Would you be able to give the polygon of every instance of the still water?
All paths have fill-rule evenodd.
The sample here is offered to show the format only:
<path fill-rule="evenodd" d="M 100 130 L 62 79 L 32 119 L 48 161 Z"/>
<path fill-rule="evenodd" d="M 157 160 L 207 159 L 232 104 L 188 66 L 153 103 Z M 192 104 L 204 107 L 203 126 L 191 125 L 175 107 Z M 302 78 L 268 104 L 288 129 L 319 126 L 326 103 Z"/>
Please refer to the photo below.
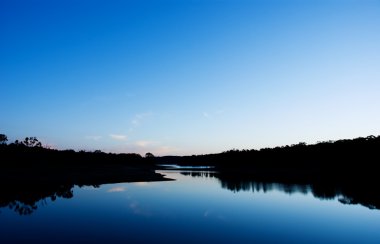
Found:
<path fill-rule="evenodd" d="M 316 198 L 307 186 L 293 189 L 280 184 L 271 184 L 267 185 L 253 184 L 235 188 L 228 187 L 211 173 L 206 171 L 193 173 L 178 170 L 159 172 L 176 181 L 148 182 L 109 184 L 94 187 L 90 186 L 74 187 L 70 198 L 61 197 L 54 200 L 47 198 L 38 202 L 35 209 L 27 215 L 18 214 L 15 207 L 11 208 L 7 207 L 0 208 L 0 243 L 162 243 L 250 243 L 254 242 L 269 243 L 380 243 L 380 211 L 359 205 L 341 204 L 338 196 L 326 199 Z"/>

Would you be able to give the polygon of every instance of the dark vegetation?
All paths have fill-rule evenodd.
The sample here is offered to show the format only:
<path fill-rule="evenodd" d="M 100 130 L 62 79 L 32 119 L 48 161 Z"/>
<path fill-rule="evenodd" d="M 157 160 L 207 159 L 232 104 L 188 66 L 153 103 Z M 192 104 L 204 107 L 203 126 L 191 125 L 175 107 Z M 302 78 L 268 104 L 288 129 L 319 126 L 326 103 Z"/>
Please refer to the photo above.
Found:
<path fill-rule="evenodd" d="M 290 178 L 296 177 L 302 179 L 309 180 L 311 176 L 330 178 L 378 178 L 379 173 L 378 169 L 380 165 L 380 136 L 369 136 L 348 140 L 344 140 L 321 142 L 311 145 L 305 143 L 293 144 L 295 145 L 255 150 L 232 150 L 217 154 L 185 156 L 181 157 L 171 156 L 156 158 L 156 163 L 169 163 L 183 165 L 210 165 L 215 166 L 216 170 L 223 172 L 243 174 L 250 174 L 254 172 L 258 172 L 262 175 Z"/>
<path fill-rule="evenodd" d="M 312 170 L 318 169 L 333 170 L 355 170 L 360 169 L 367 170 L 377 166 L 380 159 L 380 136 L 370 136 L 351 139 L 339 140 L 335 141 L 319 142 L 316 144 L 308 145 L 302 142 L 295 144 L 272 148 L 265 148 L 258 150 L 253 149 L 249 150 L 239 150 L 235 149 L 217 154 L 196 155 L 179 157 L 177 156 L 169 156 L 156 158 L 156 162 L 161 163 L 170 163 L 182 165 L 214 165 L 221 169 L 226 168 L 232 169 L 241 167 L 259 169 L 272 169 L 274 168 Z"/>
<path fill-rule="evenodd" d="M 96 186 L 108 183 L 167 180 L 162 175 L 155 173 L 154 169 L 160 169 L 159 164 L 174 164 L 191 166 L 204 165 L 214 166 L 215 176 L 220 180 L 222 187 L 235 191 L 262 188 L 269 188 L 274 184 L 280 184 L 289 190 L 310 188 L 314 196 L 321 198 L 330 198 L 340 196 L 340 202 L 348 204 L 361 204 L 370 208 L 380 209 L 380 179 L 378 169 L 380 165 L 380 136 L 371 136 L 354 139 L 322 142 L 312 145 L 301 143 L 289 146 L 266 148 L 259 150 L 232 150 L 217 154 L 185 156 L 174 156 L 156 157 L 149 152 L 143 157 L 135 153 L 123 154 L 104 153 L 98 150 L 92 152 L 68 150 L 58 150 L 46 148 L 34 137 L 28 137 L 23 140 L 10 143 L 5 135 L 0 134 L 0 207 L 8 206 L 21 214 L 31 213 L 37 207 L 36 203 L 47 198 L 54 200 L 58 197 L 69 198 L 73 196 L 72 189 L 75 185 L 80 186 L 89 185 Z"/>
<path fill-rule="evenodd" d="M 133 153 L 125 154 L 121 154 L 105 153 L 98 150 L 92 152 L 68 150 L 56 150 L 43 147 L 36 137 L 28 137 L 23 141 L 16 140 L 14 143 L 6 144 L 7 138 L 5 135 L 1 135 L 0 147 L 1 171 L 0 175 L 2 180 L 10 181 L 17 179 L 17 182 L 39 182 L 43 181 L 56 182 L 66 181 L 76 184 L 83 184 L 89 181 L 95 181 L 104 182 L 106 179 L 120 182 L 124 179 L 126 181 L 148 181 L 162 178 L 154 173 L 154 165 L 150 157 L 144 158 L 138 154 Z"/>
<path fill-rule="evenodd" d="M 69 198 L 73 197 L 73 186 L 98 186 L 102 184 L 117 183 L 125 182 L 158 181 L 168 180 L 162 174 L 155 173 L 153 163 L 151 160 L 152 155 L 145 159 L 138 154 L 118 154 L 106 153 L 99 151 L 90 152 L 69 150 L 56 150 L 43 147 L 36 137 L 28 137 L 21 141 L 16 140 L 14 143 L 7 144 L 7 137 L 0 133 L 0 207 L 8 207 L 22 215 L 29 214 L 36 210 L 39 202 L 45 202 L 49 198 L 53 201 L 58 198 Z"/>
<path fill-rule="evenodd" d="M 359 204 L 374 209 L 380 209 L 380 136 L 368 136 L 354 139 L 322 142 L 312 145 L 301 143 L 295 145 L 272 148 L 266 148 L 259 150 L 232 150 L 217 154 L 179 157 L 167 157 L 155 158 L 158 163 L 169 163 L 181 165 L 212 165 L 216 172 L 213 176 L 220 180 L 222 187 L 235 191 L 260 187 L 267 188 L 274 184 L 279 184 L 290 190 L 310 188 L 313 195 L 319 198 L 332 198 L 338 195 L 341 202 L 347 204 Z"/>
<path fill-rule="evenodd" d="M 6 144 L 7 138 L 3 133 L 0 137 L 0 153 L 2 162 L 2 167 L 30 167 L 34 168 L 42 165 L 47 167 L 54 166 L 74 166 L 76 167 L 81 166 L 112 165 L 122 164 L 135 165 L 141 166 L 150 162 L 138 154 L 132 153 L 112 154 L 114 153 L 105 153 L 99 150 L 96 150 L 92 152 L 82 150 L 77 152 L 73 150 L 59 150 L 43 147 L 36 137 L 27 137 L 22 141 L 16 140 L 14 143 Z"/>

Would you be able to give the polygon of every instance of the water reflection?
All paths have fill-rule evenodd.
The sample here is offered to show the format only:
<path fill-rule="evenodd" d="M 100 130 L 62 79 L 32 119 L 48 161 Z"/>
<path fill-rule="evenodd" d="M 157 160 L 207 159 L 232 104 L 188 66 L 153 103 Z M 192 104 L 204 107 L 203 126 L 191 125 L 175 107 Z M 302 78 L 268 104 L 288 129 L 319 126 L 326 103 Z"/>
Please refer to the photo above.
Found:
<path fill-rule="evenodd" d="M 84 172 L 80 169 L 70 169 L 69 173 L 64 171 L 45 170 L 45 172 L 30 168 L 29 172 L 21 170 L 17 172 L 12 171 L 8 172 L 4 170 L 0 172 L 0 208 L 8 208 L 14 211 L 20 215 L 29 215 L 38 209 L 38 205 L 46 205 L 49 201 L 54 202 L 57 198 L 70 199 L 74 197 L 73 188 L 76 186 L 80 187 L 89 186 L 97 188 L 101 185 L 106 184 L 127 182 L 162 181 L 172 180 L 163 177 L 163 175 L 156 173 L 152 170 L 142 170 L 127 168 L 105 169 L 93 167 L 95 168 Z M 118 187 L 112 191 L 122 191 Z"/>
<path fill-rule="evenodd" d="M 79 184 L 66 183 L 36 184 L 15 184 L 10 188 L 0 183 L 0 197 L 2 206 L 12 207 L 12 211 L 0 208 L 0 243 L 155 243 L 159 242 L 172 243 L 280 243 L 284 242 L 297 243 L 379 243 L 380 237 L 377 229 L 380 223 L 380 212 L 360 207 L 345 206 L 336 201 L 319 201 L 311 195 L 294 194 L 290 197 L 277 191 L 312 193 L 315 187 L 311 184 L 257 180 L 209 171 L 186 172 L 169 170 L 160 173 L 178 180 L 169 182 L 127 183 L 106 184 L 107 181 L 87 181 L 85 185 L 92 183 L 95 187 L 100 186 L 94 190 L 90 187 L 78 187 Z M 22 214 L 34 214 L 20 217 L 13 211 Z M 19 203 L 19 208 L 12 205 L 15 201 Z M 47 208 L 40 204 L 48 204 Z"/>
<path fill-rule="evenodd" d="M 324 200 L 337 198 L 343 204 L 359 204 L 370 209 L 380 209 L 380 189 L 376 186 L 378 185 L 368 184 L 368 182 L 355 181 L 337 182 L 332 179 L 326 179 L 318 181 L 312 180 L 308 182 L 304 180 L 291 179 L 278 177 L 277 179 L 272 177 L 267 179 L 266 180 L 264 175 L 258 176 L 250 176 L 238 174 L 223 173 L 210 171 L 184 171 L 180 174 L 187 176 L 209 178 L 216 178 L 219 182 L 222 188 L 227 189 L 233 192 L 245 191 L 260 192 L 266 192 L 275 190 L 287 193 L 288 194 L 298 193 L 307 194 L 311 193 L 316 198 Z"/>
<path fill-rule="evenodd" d="M 259 192 L 267 192 L 275 190 L 291 194 L 298 193 L 307 194 L 311 194 L 316 198 L 325 200 L 328 199 L 336 199 L 343 204 L 359 204 L 368 208 L 380 210 L 380 191 L 376 185 L 360 181 L 344 182 L 337 182 L 331 179 L 318 181 L 312 180 L 309 181 L 277 177 L 278 178 L 270 178 L 262 175 L 258 176 L 251 176 L 204 170 L 191 170 L 187 171 L 179 170 L 175 170 L 182 175 L 186 176 L 206 178 L 211 178 L 217 180 L 221 188 L 226 189 L 235 193 L 242 191 Z M 40 181 L 36 180 L 29 182 L 12 182 L 0 180 L 0 208 L 7 208 L 11 209 L 20 215 L 29 215 L 38 209 L 38 205 L 45 205 L 58 199 L 69 199 L 74 197 L 73 188 L 76 186 L 91 186 L 97 188 L 101 185 L 105 184 L 123 182 L 141 182 L 152 178 L 152 176 L 139 178 L 139 181 L 136 177 L 130 178 L 126 177 L 122 178 L 113 177 L 110 175 L 102 179 L 96 178 L 77 181 L 60 181 L 56 179 L 49 181 Z M 109 192 L 122 192 L 126 189 L 118 186 L 109 189 Z M 156 181 L 168 180 L 161 175 L 153 172 L 151 173 L 158 177 Z"/>
<path fill-rule="evenodd" d="M 37 210 L 39 204 L 47 204 L 47 200 L 55 201 L 58 198 L 62 198 L 69 199 L 73 197 L 73 189 L 74 185 L 70 184 L 66 185 L 61 184 L 57 185 L 51 184 L 30 184 L 22 185 L 16 184 L 11 187 L 7 187 L 1 186 L 0 191 L 1 191 L 0 202 L 0 208 L 4 207 L 8 207 L 16 212 L 21 215 L 28 215 L 32 213 Z M 93 186 L 97 187 L 96 185 Z"/>

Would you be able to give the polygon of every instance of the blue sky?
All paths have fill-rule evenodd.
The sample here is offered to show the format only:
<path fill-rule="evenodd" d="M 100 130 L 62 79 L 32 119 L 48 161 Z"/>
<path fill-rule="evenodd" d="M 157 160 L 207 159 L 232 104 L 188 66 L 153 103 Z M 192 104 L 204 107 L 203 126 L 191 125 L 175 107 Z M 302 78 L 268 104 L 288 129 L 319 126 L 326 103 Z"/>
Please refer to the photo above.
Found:
<path fill-rule="evenodd" d="M 135 152 L 143 154 L 149 151 L 158 155 L 178 155 L 212 153 L 233 149 L 256 149 L 301 142 L 314 143 L 323 140 L 332 140 L 380 134 L 380 1 L 321 0 L 311 1 L 220 1 L 214 0 L 206 1 L 21 1 L 0 1 L 0 85 L 2 97 L 0 105 L 0 133 L 7 134 L 11 141 L 29 136 L 37 136 L 43 143 L 59 149 L 92 150 L 99 149 L 109 152 Z"/>

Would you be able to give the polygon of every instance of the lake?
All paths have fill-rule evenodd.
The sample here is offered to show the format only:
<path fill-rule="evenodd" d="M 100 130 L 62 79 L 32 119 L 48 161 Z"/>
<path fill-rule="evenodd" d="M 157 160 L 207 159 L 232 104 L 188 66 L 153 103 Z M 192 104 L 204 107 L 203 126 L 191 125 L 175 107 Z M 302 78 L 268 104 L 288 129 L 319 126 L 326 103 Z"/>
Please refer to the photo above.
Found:
<path fill-rule="evenodd" d="M 0 243 L 155 243 L 250 243 L 255 242 L 278 243 L 380 243 L 380 211 L 360 204 L 349 204 L 339 195 L 318 198 L 309 185 L 288 185 L 276 183 L 251 182 L 239 183 L 227 182 L 218 178 L 216 173 L 211 171 L 192 171 L 178 169 L 158 171 L 175 181 L 123 183 L 75 187 L 55 197 L 48 197 L 30 206 L 28 211 L 19 211 L 23 206 L 14 202 L 0 208 Z"/>

